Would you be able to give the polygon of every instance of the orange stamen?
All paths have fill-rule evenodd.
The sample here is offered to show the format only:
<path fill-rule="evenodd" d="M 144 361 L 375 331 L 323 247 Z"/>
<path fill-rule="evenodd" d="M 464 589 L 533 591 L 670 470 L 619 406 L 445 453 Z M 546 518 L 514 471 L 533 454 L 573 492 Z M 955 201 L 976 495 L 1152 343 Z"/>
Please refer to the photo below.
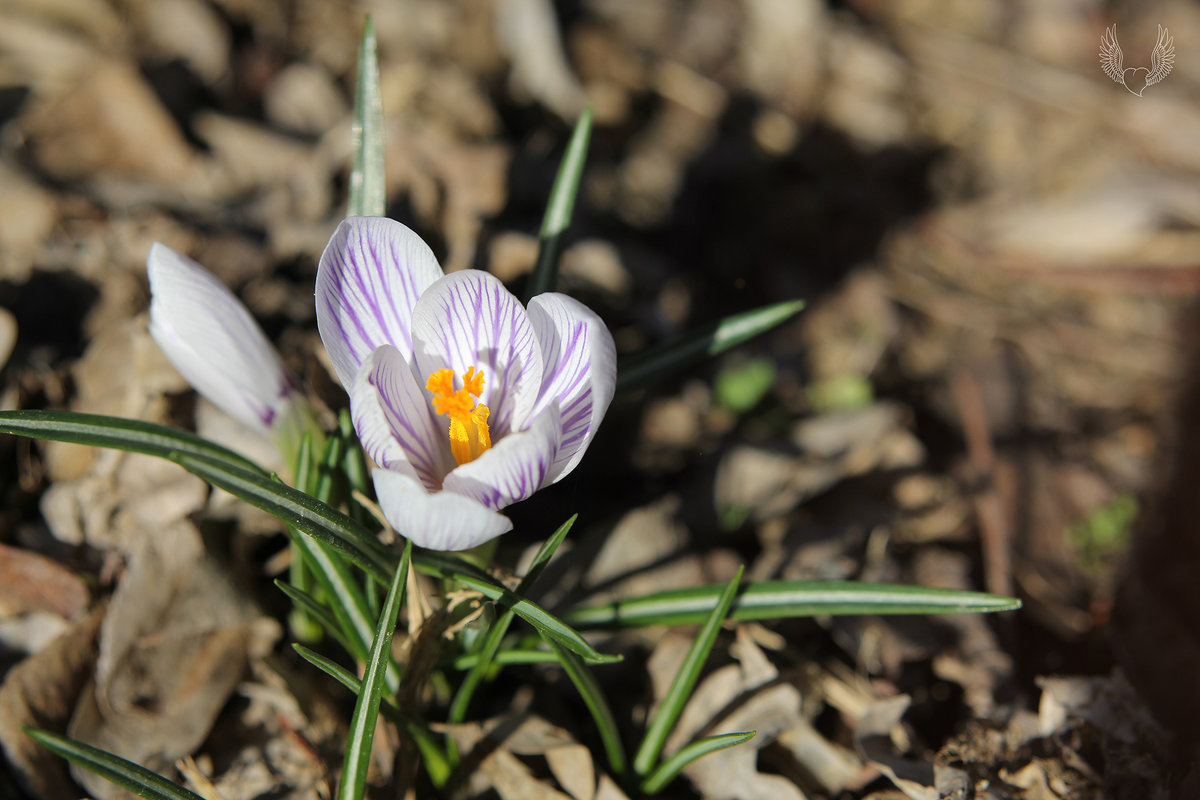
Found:
<path fill-rule="evenodd" d="M 487 422 L 490 412 L 486 405 L 476 403 L 476 399 L 481 395 L 484 383 L 484 373 L 471 366 L 464 375 L 462 389 L 454 390 L 455 372 L 445 367 L 429 376 L 425 387 L 433 394 L 433 406 L 436 413 L 450 417 L 448 435 L 452 453 L 457 463 L 461 465 L 474 460 L 491 447 L 490 433 Z"/>

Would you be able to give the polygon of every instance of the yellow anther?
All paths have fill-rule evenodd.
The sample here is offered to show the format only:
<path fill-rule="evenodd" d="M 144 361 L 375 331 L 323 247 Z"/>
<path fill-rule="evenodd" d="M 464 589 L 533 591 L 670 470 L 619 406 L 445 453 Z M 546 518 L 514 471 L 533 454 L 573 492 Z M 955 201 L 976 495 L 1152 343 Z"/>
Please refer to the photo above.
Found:
<path fill-rule="evenodd" d="M 477 398 L 481 395 L 484 383 L 484 376 L 482 371 L 477 371 L 475 367 L 469 367 L 464 376 L 464 389 L 470 394 Z"/>
<path fill-rule="evenodd" d="M 448 433 L 452 454 L 458 464 L 467 463 L 477 458 L 492 445 L 488 425 L 489 409 L 475 400 L 482 392 L 484 381 L 483 372 L 471 367 L 465 372 L 463 389 L 454 390 L 455 372 L 445 367 L 433 373 L 427 380 L 426 387 L 433 395 L 433 405 L 436 413 L 451 418 Z"/>

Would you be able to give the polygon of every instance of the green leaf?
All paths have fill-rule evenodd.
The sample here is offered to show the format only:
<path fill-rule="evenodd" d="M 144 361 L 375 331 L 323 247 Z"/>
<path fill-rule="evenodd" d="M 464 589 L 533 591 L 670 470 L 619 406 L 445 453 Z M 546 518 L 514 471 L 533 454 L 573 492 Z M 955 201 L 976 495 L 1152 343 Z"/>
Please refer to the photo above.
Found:
<path fill-rule="evenodd" d="M 529 569 L 518 585 L 516 593 L 523 596 L 529 591 L 553 556 L 559 546 L 568 534 L 577 520 L 579 514 L 574 514 L 555 531 L 541 546 L 535 555 Z"/>
<path fill-rule="evenodd" d="M 386 209 L 386 185 L 384 163 L 384 138 L 382 106 L 376 37 L 371 16 L 367 15 L 363 27 L 358 63 L 352 132 L 353 140 L 353 163 L 350 176 L 347 216 L 384 216 Z"/>
<path fill-rule="evenodd" d="M 337 795 L 340 800 L 362 800 L 366 790 L 366 778 L 385 676 L 389 662 L 390 646 L 400 606 L 403 602 L 412 551 L 412 542 L 408 541 L 392 579 L 376 631 L 352 718 Z"/>
<path fill-rule="evenodd" d="M 743 574 L 743 568 L 739 567 L 735 576 L 725 587 L 712 611 L 704 623 L 653 717 L 634 760 L 634 769 L 637 774 L 645 776 L 654 768 L 668 736 L 684 707 L 707 659 L 722 624 L 729 612 Z"/>
<path fill-rule="evenodd" d="M 0 432 L 36 438 L 110 448 L 168 458 L 174 453 L 184 453 L 204 457 L 225 465 L 266 474 L 262 468 L 233 451 L 195 435 L 170 427 L 138 420 L 66 411 L 18 410 L 14 411 L 0 411 Z"/>
<path fill-rule="evenodd" d="M 609 660 L 596 651 L 578 632 L 536 604 L 516 594 L 487 574 L 459 558 L 443 553 L 423 551 L 414 560 L 417 569 L 424 574 L 456 581 L 468 588 L 476 590 L 489 599 L 511 609 L 520 617 L 532 625 L 535 629 L 591 662 L 604 662 Z"/>
<path fill-rule="evenodd" d="M 312 590 L 312 574 L 308 564 L 301 554 L 301 540 L 308 540 L 293 528 L 289 527 L 290 544 L 289 583 L 302 592 L 309 594 Z M 294 465 L 297 486 L 307 491 L 313 469 L 313 434 L 307 430 L 301 437 L 300 446 Z M 313 642 L 319 641 L 321 634 L 321 625 L 309 615 L 303 607 L 296 607 L 289 618 L 290 626 L 295 636 L 303 640 Z"/>
<path fill-rule="evenodd" d="M 371 481 L 362 449 L 358 442 L 349 410 L 343 409 L 339 412 L 338 423 L 338 434 L 344 443 L 345 455 L 343 469 L 351 489 L 367 494 L 371 491 Z"/>
<path fill-rule="evenodd" d="M 67 760 L 94 773 L 129 792 L 149 800 L 205 800 L 197 794 L 147 769 L 120 757 L 79 741 L 43 730 L 27 726 L 22 728 L 25 733 L 47 749 Z"/>
<path fill-rule="evenodd" d="M 451 767 L 445 755 L 437 745 L 433 737 L 424 726 L 403 712 L 391 700 L 383 700 L 379 710 L 391 721 L 406 730 L 417 745 L 422 755 L 426 768 L 435 786 L 442 788 L 451 771 Z M 299 644 L 293 644 L 293 649 L 303 658 L 316 667 L 332 677 L 356 695 L 360 693 L 362 684 L 358 677 L 337 663 Z"/>
<path fill-rule="evenodd" d="M 175 452 L 169 458 L 212 484 L 275 516 L 282 521 L 332 547 L 363 569 L 381 580 L 386 580 L 394 564 L 388 552 L 366 529 L 344 514 L 303 492 L 276 482 L 264 475 L 233 467 L 202 456 Z"/>
<path fill-rule="evenodd" d="M 361 681 L 349 670 L 343 667 L 332 660 L 298 643 L 293 643 L 292 647 L 295 652 L 311 664 L 332 677 L 356 695 L 361 691 Z"/>
<path fill-rule="evenodd" d="M 754 731 L 716 735 L 699 740 L 682 748 L 658 767 L 642 782 L 641 789 L 645 794 L 654 795 L 663 789 L 686 766 L 704 755 L 749 741 L 756 735 Z"/>
<path fill-rule="evenodd" d="M 1006 611 L 1021 608 L 1020 600 L 999 595 L 915 586 L 832 581 L 769 581 L 748 584 L 734 601 L 730 618 L 739 621 L 818 616 L 880 614 L 884 615 Z M 701 623 L 714 609 L 722 589 L 719 583 L 704 586 L 667 591 L 600 605 L 573 609 L 565 616 L 569 621 L 583 629 L 645 626 L 650 625 L 688 625 Z"/>
<path fill-rule="evenodd" d="M 357 644 L 346 637 L 341 626 L 329 610 L 308 593 L 286 582 L 276 579 L 274 583 L 295 605 L 298 609 L 302 609 L 307 615 L 327 632 L 350 653 L 360 660 L 365 660 L 367 654 L 365 647 L 360 655 L 356 650 Z"/>
<path fill-rule="evenodd" d="M 521 665 L 547 663 L 558 663 L 560 660 L 554 652 L 540 649 L 517 649 L 501 650 L 495 653 L 491 659 L 491 663 L 503 665 Z M 472 670 L 483 659 L 483 651 L 479 653 L 469 653 L 456 657 L 453 662 L 454 668 L 460 670 Z M 624 659 L 620 656 L 609 656 L 614 664 Z"/>
<path fill-rule="evenodd" d="M 610 707 L 598 683 L 587 666 L 579 656 L 563 647 L 556 641 L 546 638 L 547 642 L 555 652 L 564 670 L 570 678 L 584 701 L 597 727 L 612 772 L 619 776 L 625 773 L 627 767 L 625 753 L 618 729 Z"/>
<path fill-rule="evenodd" d="M 489 668 L 516 614 L 510 607 L 490 627 L 479 650 L 479 657 L 455 694 L 447 718 L 450 723 L 458 723 L 464 720 L 473 694 Z M 544 542 L 535 556 L 529 570 L 518 586 L 515 594 L 525 596 L 577 519 L 577 514 L 571 517 Z"/>
<path fill-rule="evenodd" d="M 617 392 L 627 391 L 649 383 L 653 380 L 702 360 L 719 354 L 775 327 L 791 318 L 804 308 L 804 301 L 794 300 L 775 304 L 726 318 L 716 324 L 622 361 L 618 366 Z"/>
<path fill-rule="evenodd" d="M 289 528 L 293 535 L 295 545 L 328 598 L 330 606 L 347 639 L 354 645 L 350 651 L 359 660 L 365 660 L 373 635 L 377 615 L 371 615 L 364 593 L 351 573 L 349 565 L 340 553 L 312 538 L 303 536 Z M 298 477 L 298 484 L 322 502 L 329 502 L 333 491 L 333 475 L 344 457 L 345 441 L 337 435 L 329 439 L 321 459 L 321 470 L 304 470 L 304 483 Z M 399 666 L 393 665 L 386 674 L 388 691 L 393 692 L 399 687 Z"/>
<path fill-rule="evenodd" d="M 298 553 L 308 564 L 311 571 L 324 591 L 333 614 L 347 641 L 351 643 L 349 650 L 357 659 L 362 660 L 366 657 L 374 626 L 367 615 L 367 608 L 364 596 L 350 573 L 346 563 L 337 552 L 312 538 L 296 532 L 292 540 Z"/>
<path fill-rule="evenodd" d="M 555 178 L 539 235 L 539 250 L 534 269 L 529 279 L 528 298 L 553 290 L 556 283 L 564 233 L 570 224 L 585 164 L 593 119 L 591 106 L 584 109 L 577 122 Z"/>

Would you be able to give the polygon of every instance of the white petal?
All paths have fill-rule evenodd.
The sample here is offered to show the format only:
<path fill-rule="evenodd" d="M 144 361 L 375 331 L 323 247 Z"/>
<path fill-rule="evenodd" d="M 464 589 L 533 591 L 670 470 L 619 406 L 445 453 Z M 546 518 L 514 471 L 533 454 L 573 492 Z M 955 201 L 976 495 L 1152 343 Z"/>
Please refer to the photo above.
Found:
<path fill-rule="evenodd" d="M 561 423 L 556 406 L 552 406 L 535 419 L 528 430 L 510 434 L 476 459 L 458 467 L 446 475 L 443 489 L 466 495 L 492 509 L 498 510 L 528 497 L 542 486 L 558 447 L 561 434 Z"/>
<path fill-rule="evenodd" d="M 440 487 L 443 476 L 455 466 L 448 444 L 448 426 L 436 422 L 427 398 L 427 392 L 418 384 L 410 366 L 397 348 L 385 344 L 371 353 L 362 363 L 351 393 L 351 409 L 355 428 L 366 453 L 379 465 L 389 470 L 403 471 L 418 477 L 431 492 Z"/>
<path fill-rule="evenodd" d="M 381 508 L 388 521 L 398 533 L 412 540 L 415 545 L 433 550 L 456 551 L 472 548 L 512 529 L 512 523 L 508 518 L 463 495 L 447 492 L 427 493 L 418 480 L 402 474 L 378 468 L 374 473 L 374 484 Z"/>
<path fill-rule="evenodd" d="M 379 346 L 391 343 L 408 360 L 412 354 L 411 319 L 418 297 L 443 274 L 431 250 L 418 235 L 399 222 L 380 217 L 353 217 L 342 221 L 321 256 L 316 283 L 316 308 L 320 335 L 343 386 L 349 391 L 362 361 Z"/>
<path fill-rule="evenodd" d="M 616 353 L 612 336 L 601 319 L 586 306 L 570 297 L 559 293 L 546 293 L 535 296 L 530 303 L 528 313 L 540 344 L 544 362 L 544 378 L 534 414 L 557 402 L 562 420 L 562 440 L 544 483 L 553 483 L 570 473 L 582 458 L 608 408 L 615 390 L 616 374 Z"/>
<path fill-rule="evenodd" d="M 493 442 L 526 425 L 543 377 L 541 354 L 525 309 L 497 278 L 480 270 L 469 269 L 445 276 L 422 294 L 413 315 L 413 335 L 416 361 L 421 375 L 427 376 L 439 369 L 450 367 L 460 378 L 470 366 L 484 371 L 485 382 L 480 401 L 489 407 L 489 425 Z"/>
<path fill-rule="evenodd" d="M 292 404 L 296 383 L 283 366 L 278 355 L 244 305 L 218 279 L 193 260 L 160 243 L 154 243 L 146 261 L 151 290 L 150 333 L 180 374 L 203 396 L 237 420 L 257 430 L 270 431 Z"/>

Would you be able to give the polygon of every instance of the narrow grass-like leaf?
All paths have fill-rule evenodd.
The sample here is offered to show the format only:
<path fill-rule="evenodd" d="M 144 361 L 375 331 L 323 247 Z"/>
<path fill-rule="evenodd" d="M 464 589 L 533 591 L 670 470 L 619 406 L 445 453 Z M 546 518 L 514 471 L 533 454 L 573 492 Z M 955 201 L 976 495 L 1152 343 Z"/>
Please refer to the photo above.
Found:
<path fill-rule="evenodd" d="M 292 542 L 307 564 L 328 598 L 328 603 L 347 641 L 351 643 L 350 651 L 359 661 L 366 658 L 374 626 L 369 623 L 365 598 L 350 573 L 347 565 L 336 551 L 312 538 L 296 532 Z"/>
<path fill-rule="evenodd" d="M 301 535 L 290 527 L 295 545 L 329 599 L 329 604 L 347 639 L 354 645 L 350 651 L 359 661 L 366 658 L 374 632 L 376 616 L 372 617 L 364 594 L 351 572 L 348 563 L 340 553 L 312 538 Z M 339 436 L 329 438 L 321 458 L 321 470 L 304 470 L 303 481 L 299 475 L 297 483 L 321 502 L 329 502 L 333 489 L 332 476 L 343 458 L 345 443 Z M 386 674 L 387 686 L 391 693 L 399 687 L 399 666 L 393 665 Z"/>
<path fill-rule="evenodd" d="M 585 164 L 593 119 L 591 106 L 584 109 L 577 122 L 555 178 L 539 234 L 539 250 L 534 269 L 529 280 L 528 298 L 552 290 L 556 284 L 563 237 L 570 223 Z"/>
<path fill-rule="evenodd" d="M 334 548 L 360 567 L 382 580 L 387 580 L 394 563 L 384 547 L 364 528 L 346 515 L 311 496 L 275 481 L 264 475 L 233 467 L 206 457 L 184 453 L 173 453 L 169 458 L 212 484 L 275 516 L 284 522 Z"/>
<path fill-rule="evenodd" d="M 349 194 L 347 216 L 384 216 L 386 203 L 386 186 L 384 164 L 384 141 L 383 118 L 376 36 L 372 20 L 369 14 L 364 21 L 358 63 L 352 128 L 353 144 L 353 160 L 349 183 Z"/>
<path fill-rule="evenodd" d="M 528 570 L 519 583 L 516 593 L 523 596 L 529 591 L 553 556 L 557 549 L 568 534 L 578 518 L 578 514 L 574 514 L 557 529 L 548 539 L 544 541 L 535 555 Z"/>
<path fill-rule="evenodd" d="M 352 692 L 357 695 L 361 689 L 361 680 L 349 670 L 332 660 L 298 643 L 293 643 L 292 646 L 294 651 L 308 662 L 336 680 Z"/>
<path fill-rule="evenodd" d="M 364 455 L 357 438 L 349 411 L 343 408 L 339 413 L 337 435 L 344 441 L 345 453 L 343 464 L 343 470 L 351 489 L 367 494 L 371 489 L 371 482 Z"/>
<path fill-rule="evenodd" d="M 305 491 L 325 503 L 330 503 L 334 493 L 335 479 L 345 453 L 346 443 L 340 435 L 333 435 L 328 439 L 318 467 L 313 474 L 307 476 L 308 480 L 302 484 L 298 479 L 297 485 Z"/>
<path fill-rule="evenodd" d="M 0 411 L 0 432 L 42 439 L 75 443 L 140 453 L 166 458 L 173 453 L 185 453 L 204 457 L 223 464 L 265 474 L 261 467 L 233 451 L 195 435 L 167 426 L 138 420 L 66 411 L 18 410 L 14 411 Z"/>
<path fill-rule="evenodd" d="M 448 721 L 452 723 L 462 722 L 474 693 L 490 666 L 515 615 L 510 607 L 490 627 L 479 650 L 477 661 L 460 686 L 450 706 Z M 571 517 L 544 542 L 535 556 L 529 569 L 516 590 L 516 595 L 525 596 L 577 519 L 577 514 Z"/>
<path fill-rule="evenodd" d="M 313 582 L 308 563 L 301 553 L 303 542 L 308 542 L 307 538 L 289 526 L 290 543 L 289 584 L 302 592 L 311 594 Z M 297 486 L 307 491 L 314 467 L 313 460 L 313 437 L 311 432 L 307 432 L 302 436 L 300 447 L 293 466 Z M 315 642 L 319 640 L 322 627 L 303 608 L 298 606 L 289 617 L 290 626 L 295 635 L 305 641 Z"/>
<path fill-rule="evenodd" d="M 404 713 L 390 700 L 384 699 L 380 706 L 380 711 L 390 720 L 408 732 L 421 753 L 427 770 L 435 786 L 439 787 L 443 786 L 452 769 L 445 755 L 438 746 L 434 738 L 424 726 Z M 301 657 L 339 682 L 357 696 L 360 692 L 362 683 L 359 678 L 350 671 L 333 661 L 299 644 L 292 644 L 293 648 Z"/>
<path fill-rule="evenodd" d="M 715 356 L 773 328 L 786 321 L 803 309 L 804 301 L 794 300 L 782 302 L 732 316 L 706 328 L 624 360 L 618 365 L 617 392 L 631 390 L 709 357 Z"/>
<path fill-rule="evenodd" d="M 412 552 L 412 542 L 408 541 L 392 579 L 376 630 L 351 722 L 337 795 L 340 800 L 362 800 L 366 790 L 366 778 L 385 676 L 389 662 L 390 645 L 400 607 L 403 602 Z"/>
<path fill-rule="evenodd" d="M 448 723 L 461 723 L 465 718 L 471 700 L 475 691 L 490 667 L 515 615 L 510 607 L 492 623 L 476 656 L 473 666 L 464 678 L 451 703 L 447 716 Z"/>
<path fill-rule="evenodd" d="M 992 594 L 915 586 L 832 581 L 769 581 L 748 584 L 734 600 L 730 618 L 739 621 L 802 617 L 871 614 L 892 615 L 996 612 L 1018 609 L 1022 605 L 1018 599 Z M 712 612 L 722 591 L 720 583 L 662 592 L 605 604 L 572 609 L 565 618 L 582 629 L 699 624 Z"/>
<path fill-rule="evenodd" d="M 43 730 L 26 726 L 21 729 L 29 736 L 52 752 L 69 761 L 94 773 L 129 792 L 149 800 L 205 800 L 197 794 L 141 766 L 108 752 L 73 739 Z"/>
<path fill-rule="evenodd" d="M 634 769 L 638 775 L 647 776 L 654 768 L 668 736 L 692 691 L 719 632 L 722 623 L 728 614 L 742 577 L 743 570 L 740 566 L 735 576 L 725 587 L 716 605 L 700 630 L 652 719 L 634 760 Z"/>
<path fill-rule="evenodd" d="M 741 744 L 753 738 L 756 732 L 750 731 L 716 735 L 693 742 L 682 748 L 653 771 L 642 783 L 641 788 L 646 795 L 656 795 L 690 763 L 707 754 Z"/>
<path fill-rule="evenodd" d="M 588 667 L 579 656 L 563 647 L 556 641 L 546 638 L 547 642 L 558 657 L 559 661 L 584 701 L 597 727 L 612 773 L 619 776 L 624 774 L 627 768 L 625 752 L 617 726 L 610 707 L 598 683 Z"/>
<path fill-rule="evenodd" d="M 347 637 L 342 628 L 331 612 L 308 593 L 286 582 L 276 579 L 274 583 L 294 604 L 297 608 L 301 609 L 315 622 L 319 625 L 350 653 L 360 660 L 364 660 L 367 654 L 365 648 L 360 656 L 356 651 L 357 644 Z"/>
<path fill-rule="evenodd" d="M 591 662 L 603 662 L 608 660 L 594 649 L 578 632 L 536 604 L 516 594 L 483 571 L 459 558 L 443 553 L 423 551 L 414 560 L 415 567 L 424 574 L 454 580 L 466 587 L 477 591 L 489 599 L 513 610 L 515 614 L 531 624 L 535 629 Z"/>
<path fill-rule="evenodd" d="M 500 650 L 493 655 L 491 663 L 501 665 L 522 665 L 546 663 L 558 663 L 559 659 L 555 653 L 547 650 L 514 648 L 509 650 Z M 474 669 L 484 655 L 480 652 L 461 655 L 455 658 L 453 662 L 454 668 L 458 670 L 467 670 Z M 624 659 L 620 656 L 610 656 L 612 663 L 616 663 Z"/>

